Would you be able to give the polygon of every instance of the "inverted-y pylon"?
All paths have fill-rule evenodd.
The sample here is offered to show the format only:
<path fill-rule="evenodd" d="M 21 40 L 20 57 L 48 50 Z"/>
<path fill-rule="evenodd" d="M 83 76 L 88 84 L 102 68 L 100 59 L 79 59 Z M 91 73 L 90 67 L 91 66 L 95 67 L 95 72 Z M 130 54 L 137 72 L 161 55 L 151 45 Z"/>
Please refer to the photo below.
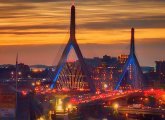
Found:
<path fill-rule="evenodd" d="M 91 78 L 90 72 L 89 72 L 85 63 L 81 52 L 76 40 L 75 35 L 75 26 L 76 28 L 75 21 L 75 8 L 74 3 L 71 7 L 71 14 L 70 29 L 70 37 L 68 42 L 63 52 L 59 62 L 55 71 L 55 76 L 51 85 L 51 88 L 54 88 L 57 81 L 62 70 L 64 66 L 67 61 L 68 55 L 70 51 L 73 48 L 74 49 L 80 64 L 82 69 L 82 71 L 86 78 L 86 81 L 84 82 L 87 82 L 91 92 L 95 92 L 95 87 L 93 82 Z"/>
<path fill-rule="evenodd" d="M 121 85 L 122 82 L 126 74 L 128 73 L 130 74 L 129 77 L 130 77 L 129 81 L 126 82 L 129 83 L 133 89 L 142 89 L 143 74 L 140 66 L 135 53 L 135 49 L 134 36 L 134 28 L 132 28 L 131 31 L 131 40 L 130 53 L 128 58 L 123 68 L 122 73 L 119 78 L 119 82 L 117 83 L 116 90 L 118 90 Z"/>

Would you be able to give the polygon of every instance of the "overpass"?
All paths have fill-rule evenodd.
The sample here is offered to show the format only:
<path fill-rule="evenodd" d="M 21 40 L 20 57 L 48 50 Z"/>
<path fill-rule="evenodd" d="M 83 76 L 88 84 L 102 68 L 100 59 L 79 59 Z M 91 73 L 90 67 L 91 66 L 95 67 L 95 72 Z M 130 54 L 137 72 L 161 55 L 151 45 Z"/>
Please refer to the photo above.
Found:
<path fill-rule="evenodd" d="M 70 103 L 77 105 L 83 105 L 96 104 L 100 104 L 108 101 L 112 101 L 118 99 L 124 98 L 128 98 L 129 96 L 133 96 L 142 95 L 143 92 L 140 90 L 131 90 L 129 91 L 122 92 L 118 91 L 114 91 L 105 93 L 97 94 L 95 94 L 91 95 L 93 94 L 81 95 L 74 96 L 70 99 Z"/>
<path fill-rule="evenodd" d="M 137 114 L 142 115 L 143 114 L 158 115 L 165 115 L 165 109 L 153 108 L 146 108 L 148 107 L 144 108 L 138 108 L 140 109 L 135 108 L 121 107 L 119 109 L 118 107 L 118 112 L 125 114 Z"/>

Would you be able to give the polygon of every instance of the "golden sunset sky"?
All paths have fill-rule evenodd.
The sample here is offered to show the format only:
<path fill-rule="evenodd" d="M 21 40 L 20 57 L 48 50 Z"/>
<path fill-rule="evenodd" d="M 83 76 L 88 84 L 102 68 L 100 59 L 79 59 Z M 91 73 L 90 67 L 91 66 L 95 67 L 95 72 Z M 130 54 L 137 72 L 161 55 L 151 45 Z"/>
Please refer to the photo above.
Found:
<path fill-rule="evenodd" d="M 130 28 L 135 26 L 136 32 L 135 36 L 137 48 L 137 55 L 141 64 L 144 65 L 154 65 L 154 60 L 165 59 L 165 1 L 163 0 L 78 0 L 75 2 L 76 10 L 76 15 L 77 33 L 76 37 L 79 44 L 85 57 L 103 56 L 105 54 L 109 55 L 116 56 L 123 53 L 128 54 L 130 38 Z M 55 64 L 52 62 L 56 59 L 58 51 L 62 51 L 59 44 L 63 44 L 67 43 L 69 36 L 69 28 L 70 12 L 71 0 L 0 0 L 0 58 L 1 56 L 0 64 L 14 63 L 15 55 L 18 51 L 20 53 L 20 57 L 21 61 L 27 64 L 44 64 L 48 65 Z"/>

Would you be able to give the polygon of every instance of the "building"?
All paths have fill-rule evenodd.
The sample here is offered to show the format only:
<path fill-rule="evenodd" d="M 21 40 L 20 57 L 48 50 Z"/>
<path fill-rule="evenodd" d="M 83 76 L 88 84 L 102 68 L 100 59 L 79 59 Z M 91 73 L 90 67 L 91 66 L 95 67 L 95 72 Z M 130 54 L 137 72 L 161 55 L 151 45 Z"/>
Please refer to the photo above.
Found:
<path fill-rule="evenodd" d="M 112 57 L 107 55 L 104 55 L 102 59 L 102 62 L 106 64 L 107 66 L 111 66 L 117 62 L 117 58 L 116 57 Z"/>
<path fill-rule="evenodd" d="M 54 67 L 53 66 L 51 67 L 43 65 L 33 65 L 31 66 L 30 67 L 30 75 L 32 78 L 36 78 L 41 79 L 49 77 L 48 74 L 49 71 L 52 72 L 50 71 L 54 69 L 50 69 Z"/>
<path fill-rule="evenodd" d="M 160 81 L 160 82 L 165 84 L 165 61 L 164 60 L 162 61 L 156 61 L 156 72 L 158 76 L 158 78 Z"/>
<path fill-rule="evenodd" d="M 113 90 L 114 85 L 113 80 L 113 74 L 112 67 L 115 63 L 116 65 L 117 59 L 116 57 L 112 57 L 107 55 L 105 55 L 101 58 L 97 57 L 85 59 L 86 64 L 88 65 L 88 69 L 90 70 L 92 78 L 94 81 L 96 88 L 96 89 L 103 90 Z"/>
<path fill-rule="evenodd" d="M 92 67 L 96 67 L 100 65 L 102 61 L 102 58 L 96 57 L 92 58 L 84 58 L 85 63 L 89 66 Z"/>
<path fill-rule="evenodd" d="M 35 72 L 41 72 L 45 71 L 48 67 L 49 66 L 41 65 L 33 65 L 31 66 L 30 67 L 30 71 Z"/>
<path fill-rule="evenodd" d="M 114 85 L 113 82 L 113 71 L 111 70 L 111 66 L 110 68 L 107 64 L 103 63 L 101 64 L 97 67 L 95 67 L 92 71 L 92 78 L 95 82 L 96 89 L 103 90 L 113 90 Z"/>
<path fill-rule="evenodd" d="M 16 66 L 14 65 L 7 64 L 9 65 L 1 65 L 0 68 L 0 74 L 1 78 L 0 79 L 4 80 L 5 79 L 15 79 L 16 73 Z M 18 73 L 18 78 L 23 79 L 24 78 L 28 78 L 29 74 L 30 74 L 30 70 L 29 66 L 22 63 L 19 63 L 18 66 L 18 71 L 17 75 Z"/>
<path fill-rule="evenodd" d="M 120 54 L 122 55 L 118 56 L 118 62 L 121 64 L 125 64 L 129 56 L 125 54 Z"/>
<path fill-rule="evenodd" d="M 165 61 L 156 61 L 156 72 L 159 73 L 165 73 Z"/>

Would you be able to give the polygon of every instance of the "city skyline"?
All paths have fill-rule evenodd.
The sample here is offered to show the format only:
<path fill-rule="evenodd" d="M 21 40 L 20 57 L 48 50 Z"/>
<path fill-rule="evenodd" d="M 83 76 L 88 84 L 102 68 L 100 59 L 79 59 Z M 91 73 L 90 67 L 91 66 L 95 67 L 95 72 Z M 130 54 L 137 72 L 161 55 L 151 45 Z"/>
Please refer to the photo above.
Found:
<path fill-rule="evenodd" d="M 161 0 L 157 1 L 153 0 L 149 2 L 145 0 L 140 2 L 126 0 L 122 1 L 121 0 L 115 1 L 106 1 L 102 2 L 98 0 L 94 2 L 90 1 L 83 1 L 79 0 L 81 1 L 76 1 L 77 10 L 76 15 L 77 31 L 77 40 L 80 45 L 82 52 L 85 57 L 103 56 L 105 54 L 113 56 L 116 56 L 120 54 L 128 54 L 129 49 L 130 35 L 130 28 L 135 26 L 135 39 L 137 47 L 137 56 L 139 60 L 141 65 L 154 65 L 154 61 L 165 58 L 165 55 L 157 54 L 165 50 L 164 46 L 165 42 L 164 38 L 165 38 L 164 32 L 165 28 L 164 21 L 164 8 L 165 2 Z M 69 31 L 70 6 L 71 2 L 63 0 L 64 1 L 36 1 L 28 0 L 24 1 L 16 0 L 9 0 L 8 2 L 0 1 L 1 9 L 1 18 L 0 31 L 1 37 L 0 48 L 1 64 L 10 63 L 15 63 L 15 58 L 17 51 L 20 55 L 20 60 L 28 64 L 37 64 L 37 63 L 49 65 L 53 63 L 53 59 L 55 59 L 61 45 L 67 42 L 69 38 L 68 29 Z M 54 62 L 57 63 L 58 59 Z M 134 3 L 136 2 L 136 6 Z M 133 8 L 137 7 L 137 9 Z"/>
<path fill-rule="evenodd" d="M 1 38 L 0 43 L 0 119 L 5 120 L 9 119 L 14 120 L 69 120 L 73 119 L 77 120 L 100 119 L 112 120 L 116 119 L 125 120 L 129 119 L 134 120 L 146 120 L 150 119 L 155 120 L 164 120 L 165 116 L 165 54 L 163 53 L 165 50 L 165 1 L 163 0 L 77 0 L 41 0 L 0 0 L 0 34 Z"/>

